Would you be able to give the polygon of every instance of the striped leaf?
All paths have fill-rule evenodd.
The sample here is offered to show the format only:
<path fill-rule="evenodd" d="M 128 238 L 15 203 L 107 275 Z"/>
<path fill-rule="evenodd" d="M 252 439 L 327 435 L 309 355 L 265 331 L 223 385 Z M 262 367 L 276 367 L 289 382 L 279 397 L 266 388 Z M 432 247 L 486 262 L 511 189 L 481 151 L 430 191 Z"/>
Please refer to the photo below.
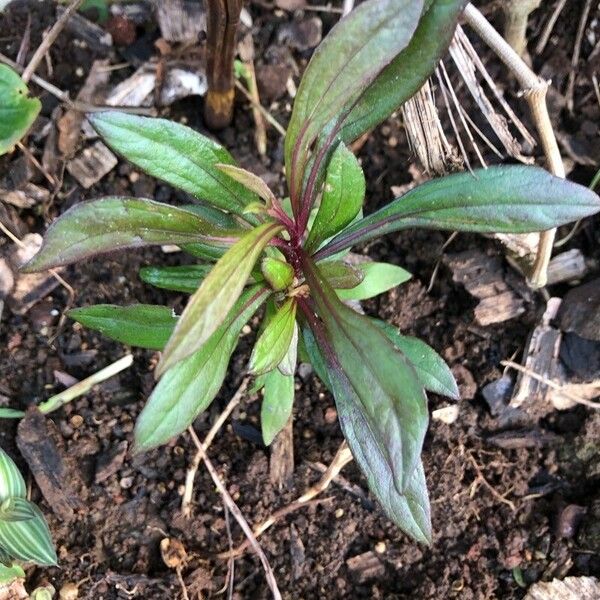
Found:
<path fill-rule="evenodd" d="M 0 448 L 0 503 L 11 497 L 15 497 L 26 498 L 26 484 L 16 465 L 6 452 Z"/>
<path fill-rule="evenodd" d="M 34 504 L 24 498 L 16 497 L 11 497 L 3 501 L 0 505 L 0 521 L 9 522 L 25 521 L 36 517 L 35 506 Z"/>
<path fill-rule="evenodd" d="M 53 566 L 57 564 L 57 558 L 48 526 L 41 512 L 37 506 L 31 503 L 31 509 L 36 515 L 31 519 L 20 521 L 0 521 L 0 544 L 7 554 L 18 560 L 30 562 L 45 566 Z"/>

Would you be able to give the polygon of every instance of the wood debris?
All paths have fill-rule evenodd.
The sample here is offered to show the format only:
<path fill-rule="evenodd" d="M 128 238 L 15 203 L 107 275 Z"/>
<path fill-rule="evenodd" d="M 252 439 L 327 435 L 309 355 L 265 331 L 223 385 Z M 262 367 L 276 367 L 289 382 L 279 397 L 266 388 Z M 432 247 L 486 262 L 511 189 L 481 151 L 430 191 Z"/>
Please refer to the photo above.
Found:
<path fill-rule="evenodd" d="M 54 423 L 35 408 L 29 410 L 18 426 L 17 444 L 48 504 L 60 519 L 67 522 L 72 521 L 76 516 L 76 512 L 84 508 L 84 499 L 80 494 L 85 491 L 85 485 L 79 474 L 76 463 L 67 456 L 64 447 L 64 442 L 61 434 Z"/>
<path fill-rule="evenodd" d="M 270 481 L 280 489 L 287 487 L 292 483 L 294 467 L 293 434 L 292 418 L 291 416 L 287 423 L 271 444 L 271 453 L 269 467 L 269 471 Z"/>
<path fill-rule="evenodd" d="M 105 144 L 98 140 L 90 146 L 84 149 L 72 159 L 68 162 L 67 167 L 68 172 L 85 188 L 89 188 L 99 181 L 117 165 L 118 161 L 115 155 L 109 150 Z"/>
<path fill-rule="evenodd" d="M 362 554 L 349 558 L 346 563 L 352 577 L 359 583 L 363 583 L 371 579 L 376 579 L 385 575 L 385 566 L 374 551 L 369 551 Z"/>
<path fill-rule="evenodd" d="M 490 256 L 479 250 L 469 250 L 463 252 L 444 256 L 444 260 L 452 271 L 453 281 L 463 284 L 467 291 L 481 302 L 474 309 L 475 319 L 478 324 L 483 326 L 503 322 L 519 316 L 525 312 L 525 303 L 530 300 L 531 296 L 524 283 L 513 273 L 504 269 L 502 258 L 498 256 Z"/>
<path fill-rule="evenodd" d="M 87 19 L 78 13 L 74 13 L 69 19 L 65 26 L 65 30 L 70 32 L 76 37 L 82 40 L 93 50 L 97 52 L 106 52 L 113 44 L 112 36 L 102 28 Z M 57 20 L 68 9 L 59 4 L 57 7 Z"/>
<path fill-rule="evenodd" d="M 581 251 L 578 249 L 573 249 L 557 255 L 550 261 L 548 268 L 548 278 L 547 285 L 553 285 L 559 283 L 582 279 L 589 271 L 589 265 Z"/>
<path fill-rule="evenodd" d="M 597 600 L 600 596 L 600 583 L 598 579 L 594 577 L 567 577 L 563 580 L 555 579 L 550 582 L 538 582 L 530 587 L 524 600 Z"/>
<path fill-rule="evenodd" d="M 196 2 L 192 0 L 164 0 L 157 3 L 157 18 L 162 37 L 169 42 L 197 42 L 201 34 L 206 31 L 206 15 L 203 2 Z"/>

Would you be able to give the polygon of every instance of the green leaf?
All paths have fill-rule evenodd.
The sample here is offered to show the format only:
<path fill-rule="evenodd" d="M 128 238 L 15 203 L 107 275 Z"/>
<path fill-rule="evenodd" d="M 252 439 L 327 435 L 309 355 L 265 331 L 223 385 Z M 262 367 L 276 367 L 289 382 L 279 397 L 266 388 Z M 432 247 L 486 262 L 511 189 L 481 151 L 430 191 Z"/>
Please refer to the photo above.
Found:
<path fill-rule="evenodd" d="M 318 264 L 320 273 L 328 282 L 331 287 L 335 289 L 346 289 L 353 288 L 360 284 L 364 278 L 364 273 L 359 269 L 340 260 L 330 260 Z"/>
<path fill-rule="evenodd" d="M 0 447 L 0 503 L 5 501 L 8 498 L 15 497 L 26 498 L 26 484 L 21 474 L 11 457 Z"/>
<path fill-rule="evenodd" d="M 135 452 L 146 451 L 165 443 L 182 432 L 192 424 L 197 415 L 208 407 L 218 392 L 223 382 L 229 361 L 237 343 L 241 329 L 271 293 L 269 289 L 259 286 L 254 286 L 243 293 L 225 320 L 209 338 L 201 349 L 178 363 L 166 372 L 158 383 L 135 424 Z"/>
<path fill-rule="evenodd" d="M 275 437 L 284 427 L 288 421 L 292 413 L 294 397 L 294 377 L 282 374 L 276 369 L 264 375 L 264 395 L 261 407 L 261 424 L 262 434 L 265 445 L 270 445 Z"/>
<path fill-rule="evenodd" d="M 23 138 L 37 117 L 41 109 L 40 99 L 28 97 L 28 88 L 16 72 L 4 64 L 0 64 L 0 155 L 12 150 L 15 144 Z"/>
<path fill-rule="evenodd" d="M 38 271 L 68 264 L 98 254 L 129 248 L 141 247 L 156 244 L 179 244 L 196 241 L 212 242 L 217 245 L 231 245 L 243 230 L 220 230 L 193 213 L 173 206 L 144 199 L 108 197 L 77 205 L 68 210 L 48 228 L 41 249 L 22 270 L 26 272 Z"/>
<path fill-rule="evenodd" d="M 57 564 L 57 558 L 49 529 L 43 515 L 37 506 L 31 503 L 31 509 L 36 515 L 32 518 L 20 521 L 0 521 L 0 546 L 12 557 L 17 560 L 31 562 L 45 566 L 53 566 Z"/>
<path fill-rule="evenodd" d="M 344 300 L 364 300 L 381 294 L 409 280 L 412 276 L 409 272 L 398 266 L 389 263 L 371 262 L 366 262 L 354 266 L 356 269 L 361 271 L 363 275 L 362 281 L 355 287 L 348 289 L 342 289 L 338 290 L 338 296 Z"/>
<path fill-rule="evenodd" d="M 140 304 L 122 306 L 107 304 L 99 304 L 94 306 L 72 309 L 67 313 L 69 317 L 87 327 L 100 332 L 104 335 L 112 339 L 128 345 L 158 350 L 163 349 L 174 329 L 178 319 L 171 308 L 165 306 Z"/>
<path fill-rule="evenodd" d="M 5 566 L 4 562 L 3 557 L 2 549 L 0 547 L 0 586 L 4 584 L 9 584 L 16 579 L 25 579 L 25 573 L 23 569 L 20 565 Z M 10 558 L 6 558 L 6 562 L 10 562 Z"/>
<path fill-rule="evenodd" d="M 293 376 L 295 372 L 297 363 L 299 335 L 297 322 L 294 321 L 292 338 L 287 351 L 284 357 L 277 367 L 280 373 L 287 376 Z"/>
<path fill-rule="evenodd" d="M 274 199 L 274 195 L 266 183 L 258 176 L 246 170 L 236 166 L 223 164 L 216 164 L 217 168 L 224 173 L 264 200 L 269 203 Z"/>
<path fill-rule="evenodd" d="M 0 407 L 0 419 L 13 419 L 22 418 L 25 416 L 25 412 L 23 411 L 6 407 Z"/>
<path fill-rule="evenodd" d="M 364 198 L 366 186 L 364 174 L 360 165 L 354 154 L 341 142 L 334 152 L 328 165 L 323 192 L 322 200 L 305 246 L 308 250 L 317 247 L 320 243 L 339 232 L 352 222 L 361 209 Z"/>
<path fill-rule="evenodd" d="M 35 505 L 24 498 L 15 496 L 7 498 L 0 504 L 0 521 L 11 522 L 22 521 L 35 518 L 37 514 L 35 511 Z"/>
<path fill-rule="evenodd" d="M 299 349 L 306 351 L 308 360 L 313 367 L 317 375 L 331 393 L 332 388 L 327 371 L 327 366 L 325 360 L 317 342 L 314 334 L 310 327 L 305 323 L 302 327 L 302 344 Z"/>
<path fill-rule="evenodd" d="M 352 450 L 363 470 L 367 471 L 374 465 L 383 461 L 389 466 L 397 492 L 403 494 L 410 482 L 419 458 L 428 422 L 427 400 L 421 384 L 414 369 L 407 359 L 369 318 L 355 312 L 339 300 L 335 292 L 322 277 L 311 259 L 302 254 L 302 265 L 320 323 L 310 322 L 314 334 L 319 336 L 319 327 L 323 330 L 317 340 L 328 366 L 328 375 L 341 418 L 340 423 Z"/>
<path fill-rule="evenodd" d="M 191 294 L 197 290 L 200 284 L 208 274 L 213 267 L 212 265 L 186 265 L 182 266 L 164 267 L 150 266 L 141 268 L 139 272 L 140 278 L 145 282 L 159 288 L 169 290 L 183 292 Z"/>
<path fill-rule="evenodd" d="M 475 170 L 474 173 L 460 173 L 432 180 L 417 187 L 366 218 L 349 227 L 316 253 L 315 259 L 322 260 L 356 244 L 362 243 L 389 233 L 415 227 L 434 229 L 488 233 L 523 233 L 547 230 L 596 213 L 600 210 L 600 197 L 587 188 L 554 176 L 540 167 L 514 165 Z"/>
<path fill-rule="evenodd" d="M 266 223 L 245 234 L 217 263 L 198 289 L 191 297 L 164 351 L 161 361 L 157 367 L 157 374 L 160 375 L 179 361 L 199 350 L 206 341 L 223 321 L 237 300 L 260 254 L 272 238 L 282 231 L 282 227 L 273 223 Z"/>
<path fill-rule="evenodd" d="M 296 310 L 297 305 L 295 299 L 289 297 L 271 319 L 256 342 L 252 352 L 249 364 L 249 371 L 253 374 L 258 375 L 275 369 L 284 358 L 290 346 L 294 334 Z"/>
<path fill-rule="evenodd" d="M 292 266 L 286 262 L 269 256 L 266 256 L 261 263 L 261 272 L 274 291 L 280 291 L 285 289 L 292 285 L 294 277 L 294 270 Z"/>
<path fill-rule="evenodd" d="M 386 67 L 363 93 L 344 121 L 338 137 L 348 144 L 381 123 L 418 91 L 433 72 L 451 42 L 458 20 L 467 0 L 429 0 L 417 28 L 408 46 Z"/>
<path fill-rule="evenodd" d="M 401 335 L 395 327 L 376 318 L 371 321 L 381 329 L 394 345 L 399 350 L 404 354 L 413 366 L 421 383 L 426 390 L 458 400 L 459 396 L 459 390 L 452 372 L 444 360 L 428 345 L 420 339 L 410 336 Z"/>
<path fill-rule="evenodd" d="M 386 66 L 408 45 L 417 26 L 423 9 L 423 0 L 367 0 L 336 24 L 314 53 L 304 75 L 295 99 L 293 112 L 286 136 L 285 160 L 292 198 L 297 198 L 304 178 L 304 170 L 307 163 L 309 150 L 323 129 L 333 118 L 345 114 L 365 89 Z M 321 148 L 317 147 L 313 152 L 318 153 Z"/>
<path fill-rule="evenodd" d="M 169 120 L 144 117 L 112 111 L 89 114 L 88 118 L 96 130 L 110 147 L 147 173 L 212 204 L 226 211 L 242 215 L 244 206 L 256 200 L 256 196 L 246 188 L 226 175 L 217 168 L 217 164 L 235 164 L 234 160 L 226 150 L 214 141 L 187 127 Z"/>

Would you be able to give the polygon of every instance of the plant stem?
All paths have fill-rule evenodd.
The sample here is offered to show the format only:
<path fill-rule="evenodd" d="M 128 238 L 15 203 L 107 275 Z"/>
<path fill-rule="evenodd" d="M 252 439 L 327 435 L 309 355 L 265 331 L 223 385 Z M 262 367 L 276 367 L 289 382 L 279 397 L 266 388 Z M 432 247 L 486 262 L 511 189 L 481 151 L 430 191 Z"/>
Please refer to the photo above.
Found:
<path fill-rule="evenodd" d="M 208 90 L 205 100 L 205 119 L 209 127 L 213 129 L 222 129 L 230 124 L 233 116 L 234 86 L 234 76 L 233 69 L 235 53 L 235 38 L 243 0 L 207 0 L 207 70 Z"/>
<path fill-rule="evenodd" d="M 529 14 L 539 7 L 541 0 L 508 0 L 504 2 L 502 9 L 505 15 L 505 22 L 504 37 L 506 40 L 519 56 L 523 56 L 526 52 L 527 44 L 526 34 Z"/>
<path fill-rule="evenodd" d="M 465 7 L 464 16 L 467 22 L 506 65 L 516 78 L 523 90 L 523 94 L 529 105 L 540 139 L 546 158 L 550 172 L 558 177 L 565 178 L 565 170 L 550 119 L 546 102 L 546 97 L 549 83 L 536 75 L 485 18 L 471 3 Z M 556 228 L 540 233 L 537 254 L 527 282 L 534 288 L 540 288 L 545 286 L 547 281 L 547 270 L 551 255 L 556 232 Z"/>

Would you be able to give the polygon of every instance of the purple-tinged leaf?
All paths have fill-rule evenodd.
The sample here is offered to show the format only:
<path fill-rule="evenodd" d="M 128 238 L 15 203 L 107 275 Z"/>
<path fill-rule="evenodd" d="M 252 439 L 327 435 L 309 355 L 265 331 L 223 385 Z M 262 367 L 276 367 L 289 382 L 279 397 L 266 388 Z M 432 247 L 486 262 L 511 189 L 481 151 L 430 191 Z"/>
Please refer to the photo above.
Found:
<path fill-rule="evenodd" d="M 366 317 L 357 313 L 340 301 L 335 292 L 321 275 L 313 261 L 307 255 L 301 255 L 301 262 L 317 315 L 321 321 L 316 325 L 316 317 L 306 312 L 306 303 L 301 304 L 322 350 L 328 367 L 329 376 L 340 415 L 340 422 L 355 455 L 365 455 L 359 461 L 364 470 L 383 461 L 389 466 L 397 491 L 402 495 L 410 483 L 419 458 L 428 422 L 427 399 L 414 369 L 406 358 L 378 328 Z M 367 423 L 359 432 L 355 430 L 359 423 Z M 322 327 L 322 340 L 318 337 Z"/>
<path fill-rule="evenodd" d="M 209 242 L 217 246 L 231 246 L 244 230 L 221 230 L 195 214 L 173 206 L 145 199 L 108 197 L 76 205 L 67 211 L 48 228 L 41 249 L 22 269 L 27 272 L 39 271 L 72 263 L 95 255 L 124 249 L 160 244 L 182 244 L 194 242 Z"/>
<path fill-rule="evenodd" d="M 408 44 L 418 24 L 423 8 L 423 0 L 367 0 L 336 24 L 315 52 L 305 72 L 295 100 L 292 117 L 287 131 L 285 149 L 286 168 L 295 215 L 300 211 L 298 201 L 311 146 L 323 129 L 331 120 L 348 111 L 364 90 L 375 78 Z"/>
<path fill-rule="evenodd" d="M 473 173 L 460 173 L 432 180 L 417 187 L 366 218 L 350 226 L 332 240 L 315 255 L 316 260 L 322 260 L 352 246 L 386 234 L 409 228 L 420 227 L 434 229 L 488 233 L 523 233 L 547 230 L 596 213 L 600 211 L 600 197 L 585 187 L 554 176 L 542 168 L 518 165 L 493 167 L 477 170 Z"/>
<path fill-rule="evenodd" d="M 178 362 L 198 351 L 224 320 L 239 297 L 254 266 L 261 253 L 272 238 L 282 231 L 282 226 L 272 223 L 266 223 L 249 231 L 221 257 L 198 289 L 191 297 L 177 324 L 175 329 L 165 348 L 162 358 L 156 369 L 157 375 L 161 375 Z"/>

